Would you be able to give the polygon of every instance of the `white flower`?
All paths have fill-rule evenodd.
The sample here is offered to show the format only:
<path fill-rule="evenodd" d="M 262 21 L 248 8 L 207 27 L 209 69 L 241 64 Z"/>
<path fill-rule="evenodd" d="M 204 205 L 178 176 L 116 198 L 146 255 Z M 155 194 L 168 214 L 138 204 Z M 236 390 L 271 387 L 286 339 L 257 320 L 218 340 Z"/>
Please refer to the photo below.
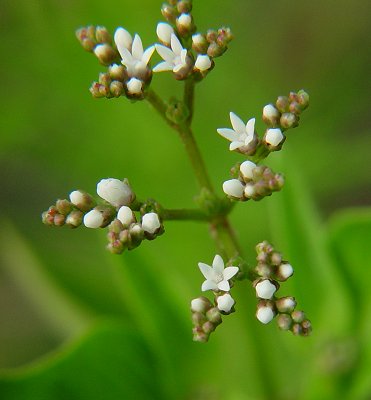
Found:
<path fill-rule="evenodd" d="M 153 68 L 153 72 L 172 71 L 175 73 L 180 72 L 184 68 L 188 67 L 187 62 L 187 49 L 183 48 L 179 40 L 175 34 L 171 34 L 171 49 L 165 46 L 157 44 L 155 46 L 158 53 L 163 59 L 164 61 L 159 63 Z"/>
<path fill-rule="evenodd" d="M 217 297 L 217 303 L 218 309 L 227 313 L 229 313 L 231 309 L 235 303 L 234 299 L 232 297 L 229 293 L 224 294 L 224 295 Z"/>
<path fill-rule="evenodd" d="M 216 290 L 229 291 L 230 287 L 228 280 L 238 273 L 239 268 L 233 266 L 224 268 L 224 262 L 220 255 L 216 255 L 213 260 L 212 267 L 206 264 L 202 263 L 198 263 L 199 269 L 206 279 L 203 283 L 201 289 L 202 291 L 213 290 L 218 291 Z"/>
<path fill-rule="evenodd" d="M 280 117 L 280 112 L 277 110 L 278 109 L 271 104 L 267 104 L 269 105 L 264 106 L 263 111 L 263 118 L 267 118 L 265 119 L 270 120 L 276 119 Z"/>
<path fill-rule="evenodd" d="M 237 179 L 230 179 L 232 180 L 228 180 L 223 183 L 223 190 L 225 194 L 234 198 L 239 198 L 239 199 L 243 198 L 244 189 L 244 185 Z"/>
<path fill-rule="evenodd" d="M 262 299 L 271 299 L 277 289 L 275 285 L 270 281 L 270 280 L 266 279 L 257 283 L 255 287 L 257 296 L 258 297 Z"/>
<path fill-rule="evenodd" d="M 88 228 L 99 228 L 102 224 L 104 220 L 104 218 L 101 212 L 97 210 L 93 209 L 85 215 L 83 221 L 84 225 Z"/>
<path fill-rule="evenodd" d="M 114 36 L 114 41 L 119 52 L 121 54 L 122 49 L 126 48 L 124 49 L 130 50 L 133 42 L 132 37 L 128 31 L 121 27 L 120 27 L 116 29 Z"/>
<path fill-rule="evenodd" d="M 168 46 L 170 46 L 171 42 L 171 35 L 174 34 L 174 30 L 172 26 L 169 24 L 164 22 L 160 22 L 157 26 L 156 31 L 157 35 L 161 42 Z"/>
<path fill-rule="evenodd" d="M 244 161 L 240 166 L 240 171 L 243 177 L 247 179 L 253 179 L 253 171 L 256 166 L 256 164 L 252 162 L 247 160 L 248 161 Z"/>
<path fill-rule="evenodd" d="M 97 184 L 97 194 L 102 198 L 114 206 L 119 207 L 123 205 L 128 205 L 133 200 L 134 195 L 129 185 L 117 179 L 113 178 L 109 178 L 103 179 Z"/>
<path fill-rule="evenodd" d="M 231 141 L 230 148 L 231 151 L 236 149 L 240 147 L 247 146 L 254 138 L 254 132 L 255 118 L 250 119 L 245 126 L 244 122 L 235 114 L 232 112 L 230 112 L 230 119 L 233 129 L 225 128 L 220 128 L 216 131 L 222 136 L 230 141 Z"/>
<path fill-rule="evenodd" d="M 262 323 L 265 324 L 269 323 L 274 318 L 274 314 L 273 309 L 267 306 L 261 306 L 263 307 L 259 307 L 256 314 L 257 319 Z"/>
<path fill-rule="evenodd" d="M 161 226 L 161 225 L 158 214 L 153 212 L 149 213 L 147 213 L 143 215 L 142 220 L 142 227 L 145 232 L 147 232 L 151 234 L 155 233 Z"/>
<path fill-rule="evenodd" d="M 133 77 L 126 83 L 128 92 L 129 94 L 138 95 L 142 93 L 143 89 L 143 81 L 139 79 Z"/>
<path fill-rule="evenodd" d="M 122 59 L 122 64 L 127 68 L 127 72 L 130 77 L 143 77 L 148 71 L 148 64 L 153 53 L 156 47 L 151 46 L 144 51 L 141 39 L 139 35 L 135 34 L 134 39 L 131 45 L 131 52 L 128 46 L 130 42 L 129 37 L 120 30 L 118 34 L 118 30 L 117 30 L 114 37 L 115 42 L 118 50 Z M 127 31 L 123 30 L 129 35 Z"/>
<path fill-rule="evenodd" d="M 195 69 L 197 69 L 202 72 L 206 71 L 210 69 L 212 64 L 210 57 L 207 55 L 200 55 L 202 54 L 198 55 L 195 64 Z"/>
<path fill-rule="evenodd" d="M 286 280 L 290 277 L 292 276 L 294 271 L 292 266 L 291 265 L 287 263 L 282 263 L 284 264 L 280 264 L 277 270 L 277 274 L 280 278 L 282 280 Z"/>
<path fill-rule="evenodd" d="M 277 146 L 283 141 L 284 137 L 281 130 L 278 128 L 270 128 L 272 129 L 268 129 L 265 134 L 265 141 L 266 143 L 275 147 Z"/>
<path fill-rule="evenodd" d="M 117 219 L 125 226 L 127 227 L 135 221 L 134 215 L 132 211 L 129 207 L 125 206 L 122 206 L 118 211 L 117 215 Z"/>

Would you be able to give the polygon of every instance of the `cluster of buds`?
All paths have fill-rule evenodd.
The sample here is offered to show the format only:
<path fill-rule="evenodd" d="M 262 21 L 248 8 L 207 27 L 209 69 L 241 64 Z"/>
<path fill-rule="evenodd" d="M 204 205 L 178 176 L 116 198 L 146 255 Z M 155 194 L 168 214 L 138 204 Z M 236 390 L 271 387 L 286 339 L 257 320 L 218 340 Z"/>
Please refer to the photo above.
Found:
<path fill-rule="evenodd" d="M 221 56 L 228 48 L 228 44 L 233 38 L 232 32 L 229 27 L 222 27 L 217 30 L 209 29 L 206 34 L 197 33 L 192 36 L 192 47 L 195 52 L 199 54 L 207 54 L 209 57 L 214 58 Z"/>
<path fill-rule="evenodd" d="M 139 246 L 144 239 L 153 240 L 164 232 L 164 228 L 162 223 L 158 214 L 154 212 L 149 212 L 142 215 L 140 223 L 138 222 L 134 213 L 128 206 L 122 206 L 117 213 L 117 218 L 111 222 L 108 228 L 109 231 L 107 236 L 109 242 L 106 249 L 115 254 L 121 254 L 126 249 L 131 250 Z"/>
<path fill-rule="evenodd" d="M 254 163 L 247 160 L 240 164 L 238 168 L 232 168 L 232 174 L 236 176 L 236 178 L 223 182 L 223 190 L 226 195 L 233 200 L 246 201 L 250 199 L 257 201 L 267 196 L 270 196 L 273 192 L 281 190 L 284 184 L 284 179 L 282 175 L 277 173 L 272 172 L 272 170 L 266 166 L 258 166 Z"/>
<path fill-rule="evenodd" d="M 235 300 L 231 297 L 230 290 L 234 283 L 229 281 L 238 274 L 239 270 L 238 266 L 229 266 L 225 267 L 223 259 L 218 255 L 216 255 L 211 266 L 201 262 L 198 265 L 201 272 L 206 279 L 201 286 L 201 291 L 206 291 L 211 290 L 214 295 L 214 306 L 206 297 L 200 297 L 191 301 L 191 310 L 193 314 L 193 319 L 194 327 L 193 332 L 195 341 L 206 342 L 211 334 L 222 321 L 221 315 L 228 315 L 234 312 Z"/>
<path fill-rule="evenodd" d="M 76 35 L 78 39 L 82 46 L 85 50 L 95 54 L 101 64 L 107 66 L 111 64 L 119 59 L 119 55 L 117 51 L 113 46 L 112 37 L 106 28 L 102 26 L 88 26 L 80 28 L 76 31 Z"/>
<path fill-rule="evenodd" d="M 258 263 L 254 271 L 257 277 L 253 283 L 256 293 L 256 295 L 259 300 L 257 307 L 256 317 L 261 323 L 266 324 L 273 320 L 274 317 L 278 315 L 277 322 L 280 329 L 285 330 L 290 330 L 294 335 L 308 336 L 311 332 L 311 322 L 305 316 L 304 312 L 295 310 L 297 304 L 295 298 L 290 296 L 279 298 L 274 295 L 280 287 L 279 283 L 287 280 L 294 272 L 292 266 L 287 262 L 282 259 L 282 255 L 273 248 L 268 242 L 264 241 L 256 246 L 257 256 Z"/>
<path fill-rule="evenodd" d="M 300 119 L 300 115 L 309 105 L 309 95 L 304 90 L 300 90 L 296 93 L 292 92 L 287 96 L 279 96 L 274 104 L 268 104 L 263 109 L 262 119 L 269 128 L 275 128 L 284 131 L 288 129 L 297 127 Z"/>
<path fill-rule="evenodd" d="M 191 12 L 192 8 L 192 0 L 170 0 L 162 4 L 161 12 L 164 17 L 168 22 L 176 27 L 177 32 L 181 38 L 187 38 L 196 31 L 196 26 L 195 26 Z"/>
<path fill-rule="evenodd" d="M 116 79 L 112 79 L 111 73 L 99 73 L 99 82 L 93 82 L 89 90 L 93 96 L 93 97 L 98 98 L 107 97 L 105 98 L 119 97 L 125 92 L 125 88 L 123 82 Z M 117 67 L 120 68 L 120 66 Z"/>
<path fill-rule="evenodd" d="M 70 193 L 69 200 L 59 200 L 46 211 L 42 215 L 42 220 L 44 224 L 51 226 L 68 226 L 75 228 L 83 224 L 85 227 L 94 229 L 108 227 L 108 237 L 109 243 L 107 247 L 110 252 L 118 254 L 127 249 L 132 249 L 136 247 L 145 239 L 152 240 L 164 232 L 164 228 L 159 215 L 151 210 L 148 209 L 141 211 L 140 223 L 138 222 L 134 213 L 130 207 L 133 203 L 135 199 L 135 195 L 130 186 L 127 180 L 122 181 L 114 178 L 102 179 L 97 185 L 97 194 L 102 200 L 98 205 L 91 195 L 81 190 L 76 190 Z"/>

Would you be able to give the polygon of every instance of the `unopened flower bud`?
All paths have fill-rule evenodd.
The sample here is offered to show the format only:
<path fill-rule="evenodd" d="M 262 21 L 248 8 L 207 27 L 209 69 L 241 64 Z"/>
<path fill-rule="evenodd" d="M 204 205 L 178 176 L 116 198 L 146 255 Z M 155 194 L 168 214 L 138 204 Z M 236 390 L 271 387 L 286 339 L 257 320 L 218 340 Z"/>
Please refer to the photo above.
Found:
<path fill-rule="evenodd" d="M 215 324 L 220 324 L 222 321 L 221 315 L 218 309 L 219 308 L 214 307 L 210 309 L 209 309 L 206 314 L 207 319 Z"/>
<path fill-rule="evenodd" d="M 224 193 L 233 198 L 240 199 L 244 198 L 243 197 L 244 189 L 244 185 L 237 179 L 230 179 L 232 180 L 225 181 L 223 184 L 223 189 Z"/>
<path fill-rule="evenodd" d="M 124 66 L 123 65 L 113 64 L 109 67 L 108 73 L 109 72 L 110 77 L 112 80 L 123 81 L 126 77 L 126 71 Z"/>
<path fill-rule="evenodd" d="M 255 286 L 256 294 L 258 298 L 265 299 L 271 299 L 276 291 L 277 291 L 277 286 L 272 282 L 275 282 L 268 279 L 264 279 L 257 282 Z"/>
<path fill-rule="evenodd" d="M 232 297 L 229 293 L 225 293 L 224 295 L 220 296 L 217 297 L 217 305 L 219 310 L 224 312 L 226 313 L 230 313 L 231 310 L 235 303 L 234 299 Z"/>
<path fill-rule="evenodd" d="M 276 301 L 276 305 L 278 312 L 283 313 L 289 313 L 293 312 L 297 304 L 295 298 L 291 297 L 284 297 L 277 300 Z"/>
<path fill-rule="evenodd" d="M 129 229 L 129 233 L 132 239 L 133 240 L 139 242 L 137 241 L 142 241 L 144 237 L 144 231 L 141 225 L 137 223 L 133 224 L 132 224 Z"/>
<path fill-rule="evenodd" d="M 304 312 L 302 311 L 296 310 L 291 313 L 291 316 L 294 322 L 298 323 L 302 323 L 305 319 L 306 317 Z"/>
<path fill-rule="evenodd" d="M 202 33 L 197 33 L 192 36 L 192 47 L 194 51 L 200 54 L 206 54 L 209 44 L 205 36 L 206 35 L 200 34 Z"/>
<path fill-rule="evenodd" d="M 71 228 L 75 228 L 81 225 L 81 222 L 82 224 L 84 214 L 81 211 L 75 210 L 68 214 L 68 215 L 66 219 L 65 224 L 71 227 Z"/>
<path fill-rule="evenodd" d="M 134 214 L 130 208 L 126 206 L 122 206 L 118 211 L 117 215 L 117 219 L 122 223 L 123 227 L 127 228 L 128 227 L 133 223 L 135 222 L 135 218 Z"/>
<path fill-rule="evenodd" d="M 194 32 L 195 28 L 191 14 L 186 13 L 182 13 L 176 20 L 176 24 L 177 30 L 180 35 L 184 37 L 188 36 L 192 33 Z"/>
<path fill-rule="evenodd" d="M 283 263 L 279 265 L 276 272 L 276 276 L 278 280 L 282 281 L 286 281 L 288 278 L 292 276 L 294 271 L 292 266 L 290 264 L 286 263 Z"/>
<path fill-rule="evenodd" d="M 94 229 L 98 228 L 102 226 L 104 221 L 104 218 L 101 212 L 95 209 L 94 209 L 85 214 L 83 221 L 84 225 L 88 228 L 92 228 Z"/>
<path fill-rule="evenodd" d="M 212 62 L 209 56 L 207 55 L 203 55 L 199 54 L 197 57 L 194 67 L 196 69 L 202 72 L 206 71 L 210 69 L 212 65 Z"/>
<path fill-rule="evenodd" d="M 302 335 L 303 331 L 302 326 L 298 323 L 297 323 L 292 326 L 292 331 L 294 335 L 299 336 L 297 335 Z"/>
<path fill-rule="evenodd" d="M 284 96 L 279 96 L 277 99 L 276 103 L 276 107 L 280 113 L 284 113 L 288 111 L 289 105 L 289 101 L 288 97 Z"/>
<path fill-rule="evenodd" d="M 309 94 L 307 93 L 303 90 L 299 90 L 297 94 L 297 100 L 301 106 L 302 110 L 306 109 L 309 105 Z"/>
<path fill-rule="evenodd" d="M 161 225 L 158 214 L 153 212 L 149 213 L 147 213 L 143 215 L 142 220 L 142 227 L 144 231 L 150 233 L 148 234 L 153 234 L 160 229 Z"/>
<path fill-rule="evenodd" d="M 112 38 L 110 34 L 107 29 L 103 26 L 97 26 L 95 32 L 96 39 L 98 43 L 103 43 L 112 44 Z"/>
<path fill-rule="evenodd" d="M 249 180 L 253 179 L 253 171 L 255 167 L 256 169 L 256 164 L 252 162 L 247 160 L 248 161 L 244 161 L 240 166 L 240 171 L 244 179 Z"/>
<path fill-rule="evenodd" d="M 76 190 L 72 192 L 71 192 L 69 196 L 71 203 L 76 206 L 76 207 L 82 211 L 88 211 L 92 209 L 96 204 L 96 203 L 92 196 L 85 192 L 81 190 Z"/>
<path fill-rule="evenodd" d="M 72 210 L 72 205 L 69 201 L 64 199 L 62 200 L 58 199 L 56 203 L 56 208 L 59 214 L 65 215 L 69 214 Z"/>
<path fill-rule="evenodd" d="M 66 216 L 61 214 L 56 214 L 54 217 L 54 221 L 53 221 L 55 226 L 63 226 L 65 224 Z"/>
<path fill-rule="evenodd" d="M 183 13 L 189 13 L 192 9 L 192 0 L 179 0 L 177 4 L 177 8 L 178 12 L 182 14 Z"/>
<path fill-rule="evenodd" d="M 305 336 L 309 336 L 312 331 L 312 326 L 310 321 L 306 319 L 301 323 L 302 329 L 302 335 Z"/>
<path fill-rule="evenodd" d="M 94 49 L 94 53 L 102 65 L 109 65 L 113 62 L 114 62 L 117 57 L 117 54 L 113 48 L 108 44 L 104 43 L 105 44 L 98 44 Z"/>
<path fill-rule="evenodd" d="M 272 267 L 264 263 L 260 262 L 256 267 L 255 270 L 258 275 L 264 278 L 270 278 L 273 274 L 273 272 Z"/>
<path fill-rule="evenodd" d="M 299 115 L 302 111 L 301 105 L 296 101 L 292 101 L 294 102 L 291 102 L 289 108 L 289 112 L 295 114 L 295 115 Z"/>
<path fill-rule="evenodd" d="M 262 118 L 265 123 L 270 126 L 277 126 L 279 123 L 281 114 L 280 113 L 275 106 L 271 105 L 273 104 L 267 104 L 263 109 L 263 111 Z"/>
<path fill-rule="evenodd" d="M 277 317 L 277 321 L 278 327 L 282 330 L 290 330 L 293 324 L 292 318 L 287 314 L 281 314 Z"/>
<path fill-rule="evenodd" d="M 282 255 L 276 251 L 271 254 L 271 264 L 275 266 L 279 266 L 282 262 Z"/>
<path fill-rule="evenodd" d="M 191 308 L 192 312 L 195 312 L 205 314 L 212 306 L 212 305 L 209 299 L 203 296 L 196 298 L 191 301 Z"/>
<path fill-rule="evenodd" d="M 245 197 L 249 199 L 254 197 L 256 191 L 255 190 L 255 186 L 252 184 L 246 184 L 246 185 L 244 189 L 244 193 Z"/>
<path fill-rule="evenodd" d="M 272 321 L 275 316 L 275 312 L 272 305 L 270 303 L 266 302 L 260 302 L 258 305 L 257 309 L 256 316 L 259 321 L 264 324 L 267 324 Z"/>
<path fill-rule="evenodd" d="M 298 116 L 290 112 L 285 112 L 287 113 L 283 113 L 280 119 L 280 125 L 285 129 L 296 128 L 294 127 L 298 126 L 299 118 Z"/>
<path fill-rule="evenodd" d="M 215 331 L 216 327 L 216 325 L 210 321 L 205 322 L 202 326 L 202 330 L 207 334 L 209 334 L 214 331 Z"/>
<path fill-rule="evenodd" d="M 178 11 L 172 6 L 168 4 L 164 3 L 162 6 L 161 11 L 162 14 L 167 21 L 170 22 L 174 23 L 178 15 Z"/>
<path fill-rule="evenodd" d="M 282 132 L 279 128 L 272 128 L 267 130 L 264 136 L 264 140 L 270 149 L 274 150 L 279 148 L 279 147 L 283 142 L 285 138 Z"/>
<path fill-rule="evenodd" d="M 124 92 L 124 87 L 123 83 L 117 80 L 113 80 L 115 81 L 112 81 L 109 87 L 110 92 L 113 97 L 120 97 Z"/>
<path fill-rule="evenodd" d="M 115 207 L 119 207 L 123 205 L 128 205 L 132 202 L 135 197 L 133 192 L 128 184 L 124 182 L 114 178 L 108 178 L 106 179 L 102 179 L 97 185 L 97 192 L 99 196 Z"/>
<path fill-rule="evenodd" d="M 127 83 L 127 89 L 129 94 L 136 95 L 141 95 L 143 92 L 143 81 L 139 79 L 132 77 Z"/>
<path fill-rule="evenodd" d="M 161 22 L 157 24 L 156 32 L 159 39 L 164 45 L 169 46 L 170 46 L 171 42 L 171 35 L 174 34 L 174 30 L 172 26 L 167 23 Z"/>

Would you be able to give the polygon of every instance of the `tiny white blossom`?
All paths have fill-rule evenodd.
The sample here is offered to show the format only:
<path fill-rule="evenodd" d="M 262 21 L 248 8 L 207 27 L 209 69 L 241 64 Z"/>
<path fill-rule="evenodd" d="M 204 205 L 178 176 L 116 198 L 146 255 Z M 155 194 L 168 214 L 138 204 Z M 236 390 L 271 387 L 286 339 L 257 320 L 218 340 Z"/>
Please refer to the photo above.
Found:
<path fill-rule="evenodd" d="M 245 188 L 244 189 L 244 193 L 245 197 L 250 198 L 254 196 L 255 192 L 255 188 L 253 184 L 246 184 Z"/>
<path fill-rule="evenodd" d="M 187 62 L 187 49 L 183 48 L 179 40 L 175 34 L 171 34 L 171 49 L 165 46 L 157 44 L 155 46 L 158 53 L 163 59 L 164 61 L 159 63 L 153 68 L 153 72 L 172 71 L 175 73 L 180 72 L 183 68 L 188 67 Z"/>
<path fill-rule="evenodd" d="M 77 206 L 81 204 L 85 203 L 86 198 L 86 194 L 78 190 L 74 190 L 76 191 L 72 191 L 69 195 L 70 200 L 73 205 Z"/>
<path fill-rule="evenodd" d="M 263 117 L 269 120 L 277 118 L 281 117 L 280 116 L 280 112 L 271 104 L 267 104 L 269 105 L 264 106 L 263 111 Z"/>
<path fill-rule="evenodd" d="M 223 183 L 223 190 L 225 194 L 232 197 L 241 199 L 242 198 L 243 198 L 244 189 L 244 185 L 237 179 L 230 179 L 232 180 L 228 180 Z"/>
<path fill-rule="evenodd" d="M 265 141 L 266 143 L 276 147 L 277 146 L 283 141 L 284 137 L 281 130 L 278 128 L 271 128 L 266 131 L 265 137 Z"/>
<path fill-rule="evenodd" d="M 83 221 L 84 225 L 88 228 L 98 228 L 103 224 L 104 218 L 101 212 L 97 210 L 94 209 L 85 214 Z"/>
<path fill-rule="evenodd" d="M 277 274 L 281 277 L 281 279 L 285 280 L 292 276 L 294 271 L 292 266 L 291 265 L 287 263 L 282 263 L 284 264 L 280 264 L 277 270 Z"/>
<path fill-rule="evenodd" d="M 128 205 L 133 200 L 134 195 L 130 187 L 125 183 L 117 179 L 113 178 L 108 178 L 106 179 L 102 179 L 97 185 L 97 194 L 102 198 L 114 206 L 119 207 L 123 205 Z"/>
<path fill-rule="evenodd" d="M 267 324 L 272 321 L 274 317 L 274 313 L 272 309 L 271 308 L 267 306 L 262 306 L 264 307 L 259 307 L 257 311 L 256 316 L 259 321 L 264 324 Z"/>
<path fill-rule="evenodd" d="M 197 69 L 202 72 L 206 71 L 210 69 L 212 64 L 210 57 L 207 55 L 200 55 L 202 54 L 198 55 L 195 64 L 195 69 Z"/>
<path fill-rule="evenodd" d="M 155 233 L 161 226 L 161 225 L 158 214 L 153 212 L 149 213 L 147 213 L 143 215 L 142 220 L 142 226 L 143 230 L 151 234 Z"/>
<path fill-rule="evenodd" d="M 240 171 L 243 177 L 247 179 L 253 179 L 253 170 L 256 166 L 256 164 L 252 162 L 247 160 L 248 161 L 244 161 L 240 166 Z"/>
<path fill-rule="evenodd" d="M 224 294 L 224 295 L 217 297 L 217 303 L 218 309 L 227 313 L 229 313 L 235 303 L 234 299 L 232 297 L 229 293 Z"/>
<path fill-rule="evenodd" d="M 220 255 L 216 255 L 213 260 L 212 267 L 206 264 L 202 263 L 198 263 L 199 269 L 206 279 L 203 283 L 201 289 L 202 291 L 213 290 L 218 291 L 216 290 L 228 291 L 230 290 L 230 286 L 228 281 L 238 272 L 239 268 L 234 266 L 224 268 L 224 262 Z"/>
<path fill-rule="evenodd" d="M 270 281 L 270 280 L 266 279 L 257 283 L 255 287 L 257 296 L 258 297 L 262 299 L 271 299 L 277 289 L 275 285 Z"/>
<path fill-rule="evenodd" d="M 127 68 L 127 72 L 130 77 L 141 77 L 148 72 L 148 64 L 153 53 L 156 47 L 151 46 L 144 51 L 141 39 L 139 35 L 135 34 L 134 38 L 131 45 L 131 52 L 127 46 L 129 42 L 128 38 L 124 34 L 118 35 L 115 34 L 115 37 L 114 37 L 116 45 L 122 59 L 122 64 Z"/>
<path fill-rule="evenodd" d="M 225 128 L 220 128 L 216 131 L 222 136 L 228 140 L 231 141 L 230 148 L 231 151 L 241 147 L 246 146 L 254 139 L 254 135 L 255 117 L 249 120 L 246 125 L 244 123 L 237 115 L 230 111 L 230 119 L 233 129 Z"/>
<path fill-rule="evenodd" d="M 169 24 L 164 22 L 160 22 L 157 26 L 156 31 L 157 35 L 161 42 L 168 46 L 170 46 L 171 42 L 171 35 L 174 34 L 174 30 L 172 26 Z"/>
<path fill-rule="evenodd" d="M 117 215 L 117 219 L 125 226 L 128 226 L 134 222 L 135 222 L 134 214 L 130 208 L 126 206 L 122 206 L 118 211 Z"/>
<path fill-rule="evenodd" d="M 139 79 L 133 77 L 126 83 L 128 92 L 129 94 L 138 95 L 142 93 L 143 89 L 143 81 Z"/>

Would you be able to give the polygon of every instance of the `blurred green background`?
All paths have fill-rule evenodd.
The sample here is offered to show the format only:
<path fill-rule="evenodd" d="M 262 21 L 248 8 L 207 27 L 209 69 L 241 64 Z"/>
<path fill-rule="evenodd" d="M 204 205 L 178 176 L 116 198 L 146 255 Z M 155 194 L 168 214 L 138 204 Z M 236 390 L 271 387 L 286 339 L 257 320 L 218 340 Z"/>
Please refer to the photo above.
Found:
<path fill-rule="evenodd" d="M 192 342 L 189 301 L 198 295 L 202 278 L 196 265 L 199 260 L 210 264 L 216 250 L 203 224 L 168 222 L 164 236 L 120 257 L 105 252 L 105 231 L 48 229 L 40 221 L 41 212 L 74 189 L 81 188 L 94 193 L 96 182 L 105 177 L 128 178 L 140 198 L 153 197 L 168 208 L 191 207 L 198 188 L 177 134 L 173 133 L 144 101 L 132 104 L 125 99 L 95 100 L 87 89 L 103 68 L 78 43 L 73 33 L 78 26 L 101 24 L 113 31 L 118 25 L 140 34 L 146 47 L 156 41 L 155 28 L 161 18 L 159 1 L 44 0 L 0 1 L 2 101 L 1 108 L 0 165 L 2 188 L 0 192 L 0 399 L 203 399 L 207 400 L 314 399 L 371 399 L 371 346 L 369 342 L 371 303 L 369 284 L 371 229 L 371 176 L 368 162 L 371 145 L 370 125 L 371 5 L 368 0 L 344 1 L 228 1 L 194 0 L 194 18 L 200 31 L 228 24 L 236 36 L 225 56 L 216 60 L 216 68 L 197 89 L 194 129 L 215 186 L 220 189 L 231 166 L 242 158 L 227 151 L 228 143 L 217 135 L 216 128 L 229 125 L 228 112 L 232 110 L 245 120 L 256 115 L 258 132 L 264 131 L 259 117 L 263 106 L 292 90 L 306 89 L 311 95 L 311 107 L 304 113 L 300 127 L 290 132 L 282 153 L 272 155 L 266 163 L 286 175 L 287 184 L 283 191 L 258 203 L 238 204 L 231 217 L 250 262 L 254 262 L 254 245 L 267 238 L 295 265 L 295 277 L 281 288 L 280 294 L 294 295 L 315 326 L 311 338 L 299 338 L 277 330 L 275 323 L 263 327 L 255 320 L 255 294 L 246 284 L 234 288 L 238 312 L 226 318 L 207 345 Z M 153 78 L 153 87 L 166 97 L 181 92 L 181 85 L 166 73 Z"/>

